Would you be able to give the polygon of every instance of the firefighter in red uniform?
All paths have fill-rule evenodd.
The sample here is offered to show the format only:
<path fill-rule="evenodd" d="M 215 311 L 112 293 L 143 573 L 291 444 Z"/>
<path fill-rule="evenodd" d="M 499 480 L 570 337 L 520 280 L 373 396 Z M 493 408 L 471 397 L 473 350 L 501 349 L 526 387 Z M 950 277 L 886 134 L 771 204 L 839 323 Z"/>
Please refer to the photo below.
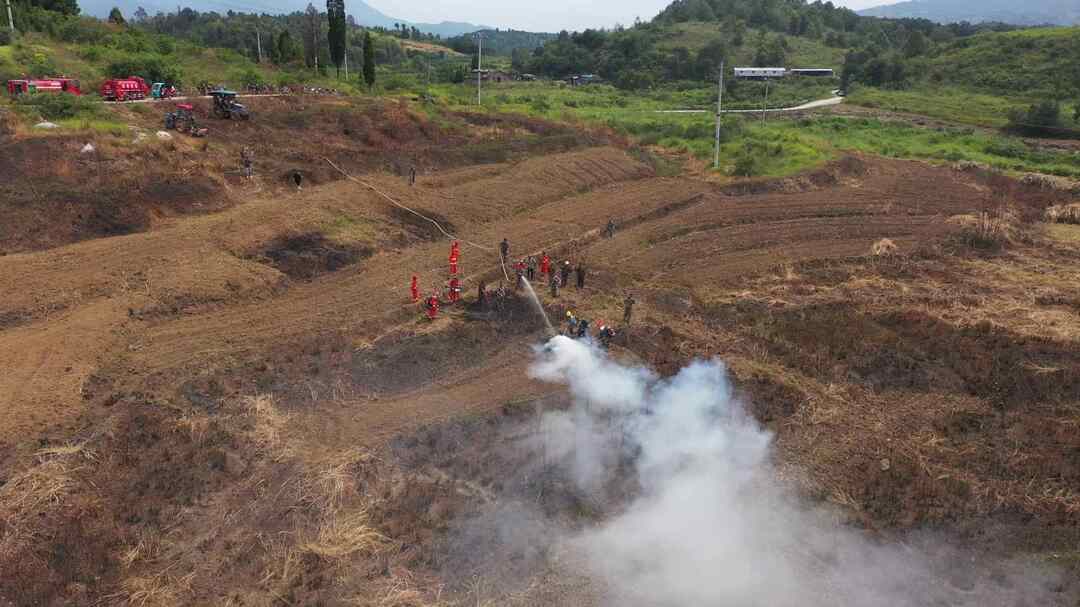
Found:
<path fill-rule="evenodd" d="M 459 278 L 456 276 L 452 276 L 449 282 L 449 293 L 448 298 L 451 303 L 455 303 L 460 300 L 461 287 Z"/>
<path fill-rule="evenodd" d="M 458 275 L 458 265 L 460 254 L 459 246 L 460 246 L 458 241 L 452 241 L 451 250 L 449 258 L 450 272 L 451 275 Z"/>
<path fill-rule="evenodd" d="M 543 252 L 541 259 L 540 266 L 540 270 L 542 275 L 547 276 L 550 272 L 550 268 L 551 260 L 547 253 Z"/>
<path fill-rule="evenodd" d="M 414 274 L 411 279 L 411 283 L 410 288 L 412 301 L 415 303 L 419 302 L 420 298 L 420 293 L 418 285 L 418 277 Z"/>
<path fill-rule="evenodd" d="M 515 290 L 520 290 L 524 284 L 525 278 L 524 278 L 526 267 L 524 260 L 520 260 L 514 264 L 515 276 L 516 274 Z"/>
<path fill-rule="evenodd" d="M 426 302 L 426 311 L 427 317 L 431 320 L 435 320 L 438 315 L 439 309 L 439 298 L 437 292 L 433 292 Z"/>

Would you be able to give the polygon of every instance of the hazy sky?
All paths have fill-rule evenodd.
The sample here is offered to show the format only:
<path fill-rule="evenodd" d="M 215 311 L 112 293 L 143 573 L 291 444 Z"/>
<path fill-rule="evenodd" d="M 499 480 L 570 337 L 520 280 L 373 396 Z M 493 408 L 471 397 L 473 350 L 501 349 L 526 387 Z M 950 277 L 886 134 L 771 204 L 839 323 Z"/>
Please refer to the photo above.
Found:
<path fill-rule="evenodd" d="M 498 27 L 538 31 L 580 30 L 589 27 L 610 27 L 618 23 L 630 26 L 636 17 L 647 20 L 655 16 L 671 0 L 440 0 L 436 3 L 429 0 L 367 0 L 368 4 L 387 15 L 413 22 L 434 23 L 442 21 L 461 21 Z M 896 2 L 900 0 L 833 0 L 835 4 L 857 9 Z"/>

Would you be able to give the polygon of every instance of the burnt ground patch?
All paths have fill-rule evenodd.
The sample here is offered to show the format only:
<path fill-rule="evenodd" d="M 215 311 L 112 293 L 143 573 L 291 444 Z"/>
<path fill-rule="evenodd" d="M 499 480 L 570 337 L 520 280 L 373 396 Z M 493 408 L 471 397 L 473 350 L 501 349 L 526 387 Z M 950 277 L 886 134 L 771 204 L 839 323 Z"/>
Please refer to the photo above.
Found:
<path fill-rule="evenodd" d="M 452 374 L 477 366 L 502 350 L 507 345 L 507 338 L 523 336 L 540 329 L 542 325 L 523 298 L 509 297 L 501 310 L 493 309 L 489 318 L 495 322 L 480 320 L 458 325 L 447 331 L 436 333 L 401 333 L 388 336 L 376 342 L 372 347 L 360 350 L 353 355 L 350 365 L 350 378 L 354 385 L 363 387 L 363 391 L 381 394 L 398 393 L 428 385 Z"/>
<path fill-rule="evenodd" d="M 344 244 L 327 239 L 323 234 L 312 232 L 282 236 L 269 242 L 251 257 L 272 266 L 291 278 L 301 280 L 309 280 L 328 273 L 334 272 L 351 265 L 374 254 L 374 248 Z"/>
<path fill-rule="evenodd" d="M 1058 402 L 1080 398 L 1080 349 L 1054 340 L 1021 334 L 987 322 L 966 326 L 955 325 L 916 310 L 867 312 L 848 302 L 828 302 L 780 310 L 768 310 L 752 304 L 733 304 L 709 311 L 710 316 L 748 328 L 784 365 L 826 381 L 840 376 L 876 390 L 894 389 L 921 392 L 944 392 L 981 397 L 1004 404 L 1021 405 L 1051 401 Z"/>
<path fill-rule="evenodd" d="M 221 184 L 206 176 L 197 176 L 189 178 L 174 176 L 164 176 L 152 181 L 142 189 L 142 195 L 150 206 L 164 208 L 179 213 L 189 213 L 223 209 L 230 206 L 228 195 Z"/>
<path fill-rule="evenodd" d="M 390 211 L 390 216 L 402 224 L 409 234 L 418 239 L 432 241 L 441 239 L 445 237 L 436 225 L 424 218 L 427 217 L 435 221 L 450 233 L 455 233 L 457 228 L 451 221 L 441 214 L 425 209 L 417 209 L 417 212 L 425 217 L 422 217 L 398 207 L 393 207 Z"/>

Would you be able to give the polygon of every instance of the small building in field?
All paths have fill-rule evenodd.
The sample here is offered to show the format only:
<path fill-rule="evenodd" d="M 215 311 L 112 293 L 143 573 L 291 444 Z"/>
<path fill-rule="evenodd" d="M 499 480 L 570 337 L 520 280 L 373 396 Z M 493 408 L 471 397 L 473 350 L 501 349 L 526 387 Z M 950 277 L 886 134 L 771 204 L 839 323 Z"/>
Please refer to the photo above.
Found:
<path fill-rule="evenodd" d="M 735 67 L 734 74 L 737 79 L 761 79 L 784 78 L 787 73 L 787 69 L 780 67 Z"/>
<path fill-rule="evenodd" d="M 594 74 L 582 74 L 568 77 L 566 82 L 572 86 L 578 86 L 590 84 L 596 84 L 602 81 L 600 77 Z"/>
<path fill-rule="evenodd" d="M 492 69 L 484 69 L 480 71 L 480 77 L 482 81 L 496 83 L 510 82 L 514 80 L 513 74 L 502 70 Z M 477 70 L 473 68 L 472 73 L 474 79 L 477 73 Z"/>
<path fill-rule="evenodd" d="M 830 77 L 834 76 L 834 70 L 826 68 L 795 68 L 788 71 L 793 75 L 798 76 L 821 77 Z"/>

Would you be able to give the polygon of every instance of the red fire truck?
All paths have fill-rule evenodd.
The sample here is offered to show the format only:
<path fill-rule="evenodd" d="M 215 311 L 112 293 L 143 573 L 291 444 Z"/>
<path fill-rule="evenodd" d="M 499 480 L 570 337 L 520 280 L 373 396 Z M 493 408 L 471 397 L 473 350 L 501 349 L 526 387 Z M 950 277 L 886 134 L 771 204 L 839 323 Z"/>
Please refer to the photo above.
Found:
<path fill-rule="evenodd" d="M 42 79 L 22 79 L 8 80 L 7 85 L 8 93 L 13 96 L 23 94 L 35 92 L 68 93 L 75 95 L 82 95 L 78 80 L 67 78 L 44 78 Z"/>
<path fill-rule="evenodd" d="M 113 79 L 107 80 L 101 85 L 100 93 L 103 100 L 108 101 L 122 101 L 143 99 L 150 95 L 150 88 L 142 78 L 134 76 L 124 79 Z"/>

